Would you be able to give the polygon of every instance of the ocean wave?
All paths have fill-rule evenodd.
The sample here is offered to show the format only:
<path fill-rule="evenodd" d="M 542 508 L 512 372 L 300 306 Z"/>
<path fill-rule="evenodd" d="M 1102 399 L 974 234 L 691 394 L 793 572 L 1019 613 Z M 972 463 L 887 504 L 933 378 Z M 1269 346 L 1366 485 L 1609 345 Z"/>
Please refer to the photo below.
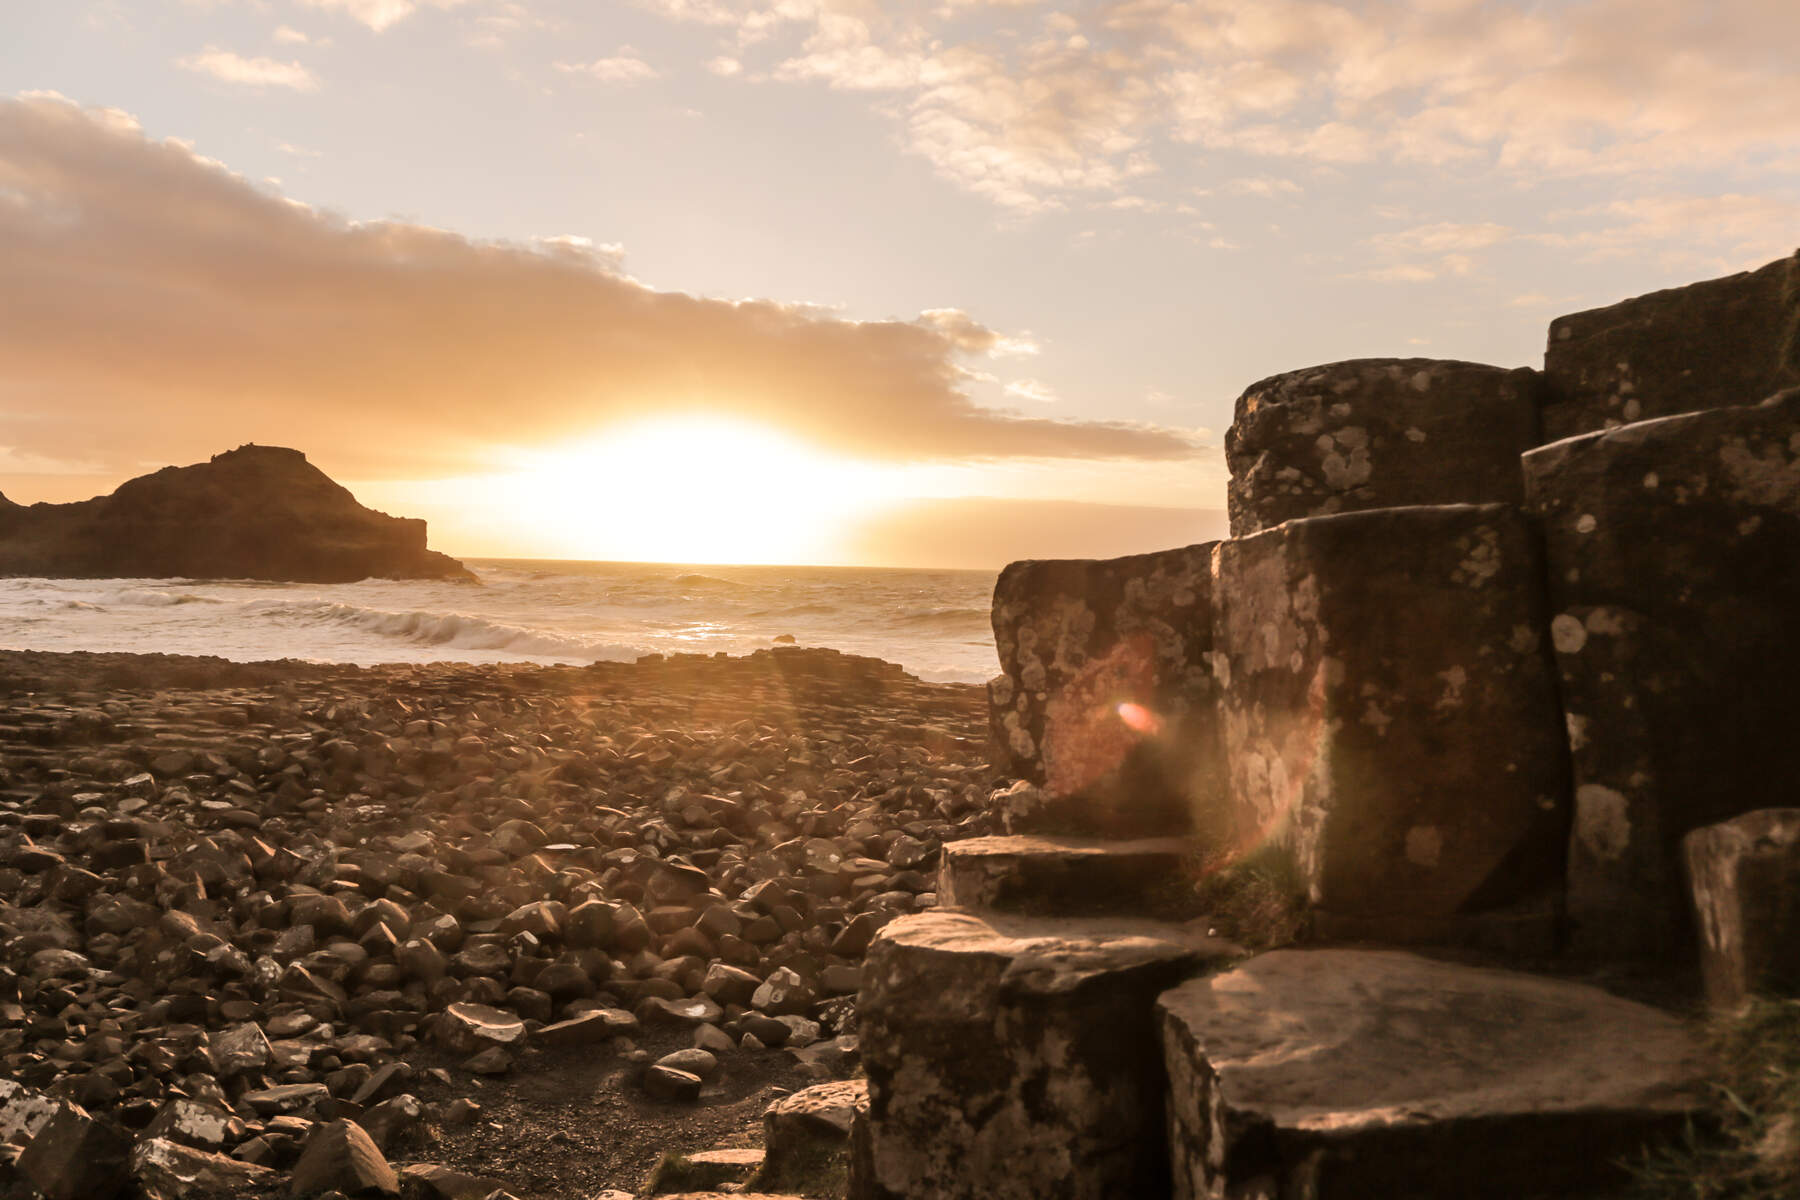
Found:
<path fill-rule="evenodd" d="M 750 586 L 746 584 L 698 573 L 688 573 L 677 577 L 671 582 L 686 587 L 701 587 L 740 590 Z"/>
<path fill-rule="evenodd" d="M 622 643 L 588 641 L 551 632 L 513 625 L 463 613 L 422 611 L 395 612 L 336 602 L 296 602 L 259 606 L 257 611 L 267 616 L 317 624 L 335 624 L 359 629 L 382 637 L 424 645 L 511 653 L 523 656 L 628 661 L 645 652 L 645 648 Z"/>
<path fill-rule="evenodd" d="M 943 608 L 900 615 L 892 618 L 892 624 L 900 626 L 962 627 L 977 622 L 985 624 L 991 619 L 991 611 L 986 608 Z"/>
<path fill-rule="evenodd" d="M 785 618 L 797 616 L 812 616 L 837 614 L 843 611 L 842 606 L 829 603 L 809 603 L 786 607 L 762 609 L 748 613 L 745 619 Z"/>
<path fill-rule="evenodd" d="M 224 602 L 218 599 L 190 593 L 165 591 L 145 588 L 132 588 L 106 594 L 106 599 L 115 604 L 155 607 L 161 607 L 188 604 L 219 604 Z"/>

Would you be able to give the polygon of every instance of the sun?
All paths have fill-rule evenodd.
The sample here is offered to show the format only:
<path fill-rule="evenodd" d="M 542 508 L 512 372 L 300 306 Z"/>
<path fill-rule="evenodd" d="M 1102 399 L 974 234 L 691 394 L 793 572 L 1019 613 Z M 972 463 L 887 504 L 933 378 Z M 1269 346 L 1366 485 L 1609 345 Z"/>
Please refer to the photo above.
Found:
<path fill-rule="evenodd" d="M 528 454 L 515 471 L 483 481 L 478 490 L 491 518 L 530 532 L 538 553 L 569 558 L 695 563 L 800 563 L 832 561 L 846 526 L 896 497 L 897 473 L 878 465 L 837 457 L 766 426 L 727 418 L 691 416 L 656 419 L 613 428 L 556 449 Z"/>

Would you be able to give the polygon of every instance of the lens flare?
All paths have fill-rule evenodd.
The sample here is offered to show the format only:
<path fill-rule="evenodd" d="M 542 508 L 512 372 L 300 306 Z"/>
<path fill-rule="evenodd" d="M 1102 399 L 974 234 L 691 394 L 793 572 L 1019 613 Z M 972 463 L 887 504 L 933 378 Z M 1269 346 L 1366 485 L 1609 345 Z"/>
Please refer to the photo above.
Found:
<path fill-rule="evenodd" d="M 1116 712 L 1125 725 L 1140 735 L 1153 736 L 1161 732 L 1162 722 L 1157 715 L 1144 706 L 1127 700 L 1116 705 Z"/>

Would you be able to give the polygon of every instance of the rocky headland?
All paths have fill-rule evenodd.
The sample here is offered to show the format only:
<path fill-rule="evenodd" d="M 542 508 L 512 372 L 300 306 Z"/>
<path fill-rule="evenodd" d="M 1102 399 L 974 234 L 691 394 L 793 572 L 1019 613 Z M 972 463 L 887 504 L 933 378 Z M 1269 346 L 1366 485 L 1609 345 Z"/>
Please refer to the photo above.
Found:
<path fill-rule="evenodd" d="M 351 582 L 369 577 L 476 580 L 459 561 L 427 548 L 425 521 L 390 516 L 364 507 L 296 450 L 248 444 L 199 464 L 168 468 L 130 480 L 109 495 L 72 503 L 20 505 L 0 496 L 0 576 L 235 579 L 320 583 Z"/>

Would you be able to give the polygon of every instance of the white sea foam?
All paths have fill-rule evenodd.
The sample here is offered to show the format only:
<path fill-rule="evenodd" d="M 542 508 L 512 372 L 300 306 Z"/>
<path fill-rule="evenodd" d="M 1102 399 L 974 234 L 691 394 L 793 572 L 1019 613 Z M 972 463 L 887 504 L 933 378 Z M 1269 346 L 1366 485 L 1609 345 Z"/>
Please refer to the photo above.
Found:
<path fill-rule="evenodd" d="M 0 579 L 0 647 L 212 654 L 243 661 L 282 657 L 362 663 L 445 660 L 584 663 L 599 660 L 629 660 L 650 652 L 751 653 L 787 633 L 801 643 L 894 660 L 926 679 L 980 682 L 996 672 L 988 614 L 991 573 L 760 567 L 713 567 L 477 560 L 471 562 L 484 587 L 439 582 L 370 580 L 346 585 L 269 584 L 248 581 Z"/>

